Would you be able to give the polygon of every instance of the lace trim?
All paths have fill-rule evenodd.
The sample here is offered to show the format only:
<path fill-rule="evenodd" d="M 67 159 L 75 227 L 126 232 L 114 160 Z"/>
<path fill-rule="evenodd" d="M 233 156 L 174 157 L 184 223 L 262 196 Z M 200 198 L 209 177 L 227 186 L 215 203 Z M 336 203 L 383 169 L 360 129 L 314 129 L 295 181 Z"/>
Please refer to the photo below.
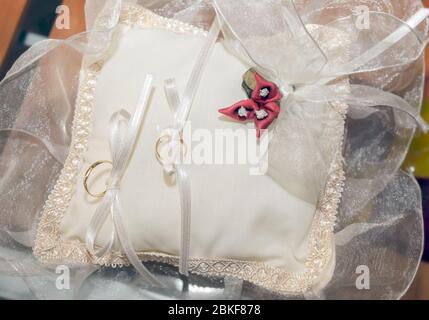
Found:
<path fill-rule="evenodd" d="M 309 237 L 309 253 L 306 263 L 306 271 L 302 273 L 292 273 L 282 269 L 269 266 L 263 263 L 225 259 L 206 259 L 194 258 L 190 260 L 190 272 L 206 276 L 235 277 L 280 293 L 301 293 L 309 290 L 317 281 L 327 267 L 333 255 L 333 234 L 336 216 L 344 185 L 344 173 L 342 165 L 343 160 L 341 151 L 347 105 L 341 104 L 333 105 L 342 117 L 334 116 L 330 127 L 338 138 L 337 143 L 333 146 L 337 152 L 325 189 L 316 210 Z M 121 267 L 129 263 L 120 252 L 112 252 L 101 259 L 91 256 L 87 250 L 84 243 L 78 240 L 72 241 L 64 241 L 61 236 L 60 224 L 73 197 L 77 184 L 77 175 L 81 166 L 83 156 L 88 146 L 88 141 L 92 125 L 92 113 L 95 103 L 95 93 L 98 76 L 104 64 L 100 62 L 90 65 L 80 87 L 73 125 L 72 142 L 69 155 L 59 178 L 45 205 L 40 221 L 33 251 L 35 256 L 43 263 L 97 264 L 112 267 Z M 150 27 L 154 25 L 176 32 L 183 32 L 195 34 L 205 34 L 203 30 L 175 21 L 160 17 L 145 9 L 133 6 L 125 8 L 121 18 L 122 23 L 133 26 Z M 140 253 L 139 255 L 143 261 L 153 261 L 166 263 L 178 267 L 178 257 L 155 253 Z"/>
<path fill-rule="evenodd" d="M 82 161 L 82 157 L 88 146 L 88 142 L 92 127 L 92 111 L 94 107 L 96 87 L 98 76 L 102 68 L 102 63 L 95 63 L 90 66 L 87 71 L 84 80 L 81 84 L 79 90 L 79 94 L 72 127 L 72 141 L 69 153 L 57 182 L 46 202 L 40 220 L 35 245 L 33 249 L 35 256 L 43 262 L 57 261 L 59 257 L 72 257 L 77 250 L 72 249 L 76 243 L 63 243 L 61 237 L 60 228 L 60 224 L 72 199 L 76 188 L 77 180 L 77 175 L 81 166 Z"/>
<path fill-rule="evenodd" d="M 151 11 L 139 6 L 126 6 L 123 10 L 119 21 L 123 24 L 133 27 L 148 28 L 157 28 L 166 29 L 177 33 L 195 35 L 200 35 L 207 36 L 208 33 L 203 29 L 194 26 L 180 21 L 167 18 L 160 16 L 156 14 Z"/>

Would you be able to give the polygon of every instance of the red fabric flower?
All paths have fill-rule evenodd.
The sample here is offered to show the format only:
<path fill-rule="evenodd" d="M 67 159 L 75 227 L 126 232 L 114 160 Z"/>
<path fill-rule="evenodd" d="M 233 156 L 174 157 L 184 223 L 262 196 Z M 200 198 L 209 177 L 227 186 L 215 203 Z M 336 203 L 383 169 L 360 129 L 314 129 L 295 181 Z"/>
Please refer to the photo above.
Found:
<path fill-rule="evenodd" d="M 258 140 L 260 138 L 262 134 L 262 130 L 266 130 L 278 116 L 280 114 L 270 109 L 265 106 L 261 106 L 255 113 L 255 116 L 254 121 L 257 132 L 257 136 Z"/>
<path fill-rule="evenodd" d="M 279 101 L 282 97 L 280 90 L 274 83 L 267 81 L 255 72 L 254 74 L 256 85 L 251 94 L 251 99 L 241 101 L 227 108 L 220 109 L 219 112 L 235 120 L 243 122 L 253 120 L 257 131 L 257 138 L 260 138 L 263 130 L 267 129 L 278 116 L 281 110 L 280 109 Z M 245 87 L 249 94 L 252 89 L 248 89 L 249 86 Z"/>
<path fill-rule="evenodd" d="M 263 107 L 277 114 L 277 116 L 280 112 L 281 111 L 280 106 L 277 102 L 270 102 L 262 105 L 264 106 Z"/>
<path fill-rule="evenodd" d="M 258 105 L 253 101 L 253 100 L 249 99 L 248 100 L 244 100 L 237 103 L 231 106 L 231 107 L 220 109 L 219 112 L 229 117 L 239 121 L 246 121 L 253 120 L 255 117 L 255 111 L 259 109 Z"/>
<path fill-rule="evenodd" d="M 267 81 L 259 75 L 260 74 L 255 73 L 256 85 L 255 89 L 254 89 L 252 94 L 252 98 L 255 102 L 264 104 L 266 103 L 279 101 L 282 97 L 281 93 L 278 87 L 274 83 Z"/>

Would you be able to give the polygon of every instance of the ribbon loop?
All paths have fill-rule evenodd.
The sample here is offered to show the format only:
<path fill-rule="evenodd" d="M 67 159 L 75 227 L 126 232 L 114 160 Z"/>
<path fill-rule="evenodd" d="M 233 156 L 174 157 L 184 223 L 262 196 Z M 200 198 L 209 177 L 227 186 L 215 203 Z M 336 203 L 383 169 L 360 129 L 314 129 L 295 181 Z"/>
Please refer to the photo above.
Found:
<path fill-rule="evenodd" d="M 136 110 L 132 116 L 126 111 L 122 110 L 113 114 L 110 121 L 110 146 L 112 158 L 112 168 L 108 182 L 105 195 L 98 207 L 87 230 L 86 239 L 86 245 L 90 253 L 95 257 L 100 259 L 110 252 L 117 242 L 129 261 L 149 284 L 155 286 L 163 286 L 146 268 L 142 263 L 134 249 L 128 235 L 123 219 L 123 211 L 120 202 L 120 184 L 129 163 L 148 103 L 152 87 L 153 76 L 147 75 L 138 103 Z M 113 224 L 109 242 L 99 250 L 95 249 L 96 238 L 100 232 L 102 227 L 109 216 L 111 216 Z"/>
<path fill-rule="evenodd" d="M 215 19 L 209 32 L 205 45 L 201 51 L 193 69 L 184 94 L 183 99 L 180 99 L 175 79 L 166 79 L 164 86 L 165 92 L 170 109 L 173 115 L 174 121 L 172 128 L 166 129 L 167 145 L 168 149 L 171 156 L 166 159 L 161 159 L 159 148 L 162 142 L 163 136 L 159 138 L 156 148 L 157 156 L 163 166 L 164 171 L 168 174 L 177 174 L 181 205 L 181 237 L 179 267 L 179 272 L 187 277 L 189 266 L 191 221 L 191 189 L 189 175 L 178 159 L 183 152 L 184 148 L 186 153 L 186 144 L 183 140 L 182 133 L 199 86 L 202 75 L 212 51 L 217 41 L 221 28 L 221 24 Z"/>
<path fill-rule="evenodd" d="M 336 101 L 341 101 L 346 103 L 351 107 L 368 107 L 373 108 L 382 106 L 391 108 L 405 113 L 412 119 L 420 130 L 425 133 L 428 131 L 428 126 L 423 118 L 421 117 L 418 109 L 413 107 L 406 101 L 400 97 L 391 93 L 372 87 L 364 85 L 354 85 L 332 84 L 330 85 L 310 85 L 299 88 L 294 94 L 295 99 L 309 102 L 320 103 Z"/>

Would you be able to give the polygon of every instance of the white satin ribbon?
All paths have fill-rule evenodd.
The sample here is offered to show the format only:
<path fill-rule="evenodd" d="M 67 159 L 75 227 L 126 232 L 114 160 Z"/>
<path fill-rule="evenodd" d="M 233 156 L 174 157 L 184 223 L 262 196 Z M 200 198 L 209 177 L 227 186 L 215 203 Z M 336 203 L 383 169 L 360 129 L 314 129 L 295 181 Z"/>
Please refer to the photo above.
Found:
<path fill-rule="evenodd" d="M 180 99 L 176 83 L 174 79 L 169 79 L 165 81 L 165 92 L 169 105 L 174 117 L 173 128 L 168 130 L 171 139 L 168 147 L 169 147 L 172 156 L 164 163 L 164 169 L 168 174 L 172 174 L 176 173 L 178 182 L 181 205 L 181 237 L 180 246 L 179 273 L 188 276 L 191 239 L 191 188 L 188 174 L 183 165 L 178 161 L 178 156 L 182 153 L 183 149 L 182 133 L 187 120 L 200 83 L 202 75 L 216 43 L 222 26 L 215 19 L 209 33 L 205 44 L 201 51 L 194 67 L 186 88 L 183 99 Z"/>
<path fill-rule="evenodd" d="M 152 83 L 153 79 L 152 75 L 147 75 L 135 112 L 132 116 L 126 110 L 122 110 L 112 115 L 110 123 L 110 146 L 112 158 L 112 170 L 109 178 L 105 195 L 97 209 L 86 232 L 86 246 L 89 252 L 97 258 L 101 258 L 110 252 L 117 241 L 123 252 L 131 263 L 142 277 L 151 285 L 156 286 L 163 286 L 146 268 L 141 262 L 134 249 L 126 229 L 123 218 L 123 212 L 120 201 L 120 187 L 121 181 L 125 173 L 133 151 L 148 103 L 152 88 Z M 98 235 L 106 220 L 110 216 L 113 223 L 109 242 L 104 246 L 97 250 L 96 247 L 96 240 Z"/>

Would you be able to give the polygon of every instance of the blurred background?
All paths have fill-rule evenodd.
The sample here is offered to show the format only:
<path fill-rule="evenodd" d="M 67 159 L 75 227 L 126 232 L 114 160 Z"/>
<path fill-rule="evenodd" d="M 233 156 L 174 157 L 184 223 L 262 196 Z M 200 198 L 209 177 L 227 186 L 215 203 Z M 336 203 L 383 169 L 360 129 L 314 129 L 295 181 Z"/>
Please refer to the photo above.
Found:
<path fill-rule="evenodd" d="M 0 81 L 17 58 L 32 45 L 39 41 L 49 38 L 63 39 L 85 30 L 84 9 L 85 0 L 0 0 Z M 429 135 L 417 137 L 413 145 L 405 165 L 405 170 L 412 167 L 422 187 L 426 222 L 426 249 L 419 273 L 408 293 L 404 299 L 412 299 L 429 300 Z M 59 23 L 56 28 L 57 8 L 61 5 L 66 5 L 70 11 L 70 28 L 62 28 L 63 24 Z M 429 123 L 429 50 L 426 59 L 426 89 L 423 110 L 423 115 Z M 429 8 L 429 0 L 424 0 L 425 5 Z"/>

